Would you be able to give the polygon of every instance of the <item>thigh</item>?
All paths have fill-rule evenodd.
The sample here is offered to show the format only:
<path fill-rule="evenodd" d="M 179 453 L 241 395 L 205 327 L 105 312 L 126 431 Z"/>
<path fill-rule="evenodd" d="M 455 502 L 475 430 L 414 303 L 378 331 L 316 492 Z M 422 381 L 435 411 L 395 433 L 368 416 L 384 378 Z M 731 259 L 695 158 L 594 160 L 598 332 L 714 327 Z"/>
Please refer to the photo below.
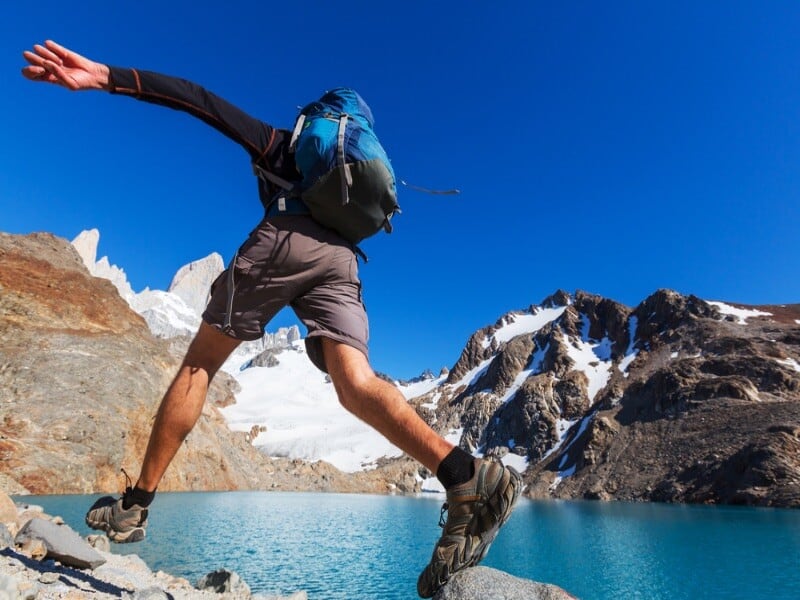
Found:
<path fill-rule="evenodd" d="M 322 337 L 340 342 L 358 350 L 366 357 L 368 356 L 369 325 L 365 306 L 363 302 L 361 284 L 357 274 L 357 264 L 355 254 L 347 248 L 339 248 L 336 256 L 331 258 L 330 265 L 325 277 L 310 289 L 293 300 L 291 305 L 298 317 L 307 327 L 306 347 L 311 360 L 320 370 L 327 372 L 322 343 Z"/>

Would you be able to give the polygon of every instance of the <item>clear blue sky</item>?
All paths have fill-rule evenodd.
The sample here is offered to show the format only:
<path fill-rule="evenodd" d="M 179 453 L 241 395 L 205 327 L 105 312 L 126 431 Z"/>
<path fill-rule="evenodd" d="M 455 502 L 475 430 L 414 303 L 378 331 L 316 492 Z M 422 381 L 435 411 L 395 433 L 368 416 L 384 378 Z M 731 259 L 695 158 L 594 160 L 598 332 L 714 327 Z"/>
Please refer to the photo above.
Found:
<path fill-rule="evenodd" d="M 159 71 L 192 79 L 267 122 L 291 127 L 297 107 L 337 84 L 356 87 L 373 107 L 378 132 L 400 177 L 426 187 L 460 187 L 461 197 L 431 197 L 402 190 L 395 233 L 363 244 L 371 260 L 361 271 L 371 323 L 371 349 L 374 368 L 403 378 L 454 363 L 469 334 L 508 311 L 537 303 L 558 288 L 594 292 L 633 306 L 661 287 L 708 298 L 755 304 L 800 302 L 798 247 L 800 176 L 800 8 L 798 2 L 348 2 L 17 2 L 4 5 L 0 29 L 3 94 L 0 98 L 0 230 L 15 233 L 47 231 L 69 238 L 93 226 L 101 231 L 100 253 L 125 269 L 134 288 L 166 288 L 179 266 L 218 250 L 227 260 L 262 215 L 245 151 L 199 121 L 167 109 L 97 92 L 74 93 L 22 79 L 21 51 L 49 37 L 98 61 Z M 290 314 L 279 316 L 276 326 L 294 322 Z"/>

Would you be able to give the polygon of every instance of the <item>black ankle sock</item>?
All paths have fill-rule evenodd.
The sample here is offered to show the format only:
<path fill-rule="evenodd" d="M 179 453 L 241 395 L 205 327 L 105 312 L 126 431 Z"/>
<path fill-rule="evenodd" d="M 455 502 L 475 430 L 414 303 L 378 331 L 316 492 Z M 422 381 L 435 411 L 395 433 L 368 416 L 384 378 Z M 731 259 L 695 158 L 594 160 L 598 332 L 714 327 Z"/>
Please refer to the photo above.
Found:
<path fill-rule="evenodd" d="M 127 490 L 123 497 L 123 509 L 127 510 L 128 509 L 135 504 L 145 508 L 151 504 L 155 496 L 156 492 L 149 492 L 136 487 Z"/>
<path fill-rule="evenodd" d="M 474 474 L 473 456 L 457 446 L 442 460 L 438 468 L 436 475 L 439 480 L 446 489 L 470 480 Z"/>

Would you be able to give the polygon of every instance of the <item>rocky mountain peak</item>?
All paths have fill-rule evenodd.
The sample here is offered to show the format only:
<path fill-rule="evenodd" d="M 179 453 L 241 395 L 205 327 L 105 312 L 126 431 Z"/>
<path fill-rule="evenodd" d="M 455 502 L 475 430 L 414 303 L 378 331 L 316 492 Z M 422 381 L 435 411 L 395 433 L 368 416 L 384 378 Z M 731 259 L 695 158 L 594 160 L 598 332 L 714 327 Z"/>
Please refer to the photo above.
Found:
<path fill-rule="evenodd" d="M 116 287 L 121 297 L 130 303 L 133 299 L 135 294 L 128 281 L 124 270 L 110 262 L 108 257 L 104 256 L 100 259 L 96 260 L 100 234 L 97 228 L 81 232 L 71 243 L 72 247 L 76 249 L 81 259 L 92 276 L 109 280 Z"/>
<path fill-rule="evenodd" d="M 633 309 L 615 301 L 578 290 L 572 297 L 560 291 L 525 312 L 511 312 L 471 336 L 446 382 L 414 401 L 427 422 L 471 451 L 499 457 L 525 470 L 532 496 L 640 499 L 700 502 L 735 502 L 783 506 L 800 506 L 800 457 L 784 450 L 800 445 L 800 414 L 800 308 L 793 304 L 774 307 L 735 307 L 664 289 L 655 292 Z"/>
<path fill-rule="evenodd" d="M 572 302 L 572 298 L 570 294 L 563 290 L 558 290 L 554 293 L 541 301 L 540 306 L 546 308 L 554 308 L 567 306 Z"/>
<path fill-rule="evenodd" d="M 72 246 L 76 249 L 86 267 L 91 270 L 97 261 L 97 251 L 100 235 L 99 230 L 95 228 L 90 230 L 84 230 L 71 242 Z"/>
<path fill-rule="evenodd" d="M 168 291 L 183 300 L 187 307 L 199 315 L 203 312 L 208 302 L 210 289 L 212 283 L 225 267 L 221 254 L 214 252 L 203 258 L 192 262 L 180 268 L 173 278 Z"/>

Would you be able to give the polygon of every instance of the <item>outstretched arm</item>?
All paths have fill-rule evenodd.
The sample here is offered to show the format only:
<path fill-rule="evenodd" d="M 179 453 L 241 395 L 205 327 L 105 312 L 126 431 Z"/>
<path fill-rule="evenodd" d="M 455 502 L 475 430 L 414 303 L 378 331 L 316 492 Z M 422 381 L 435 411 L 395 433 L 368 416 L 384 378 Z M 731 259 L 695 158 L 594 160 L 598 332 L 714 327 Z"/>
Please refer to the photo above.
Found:
<path fill-rule="evenodd" d="M 22 69 L 22 73 L 27 79 L 60 85 L 74 91 L 96 89 L 109 90 L 109 69 L 106 65 L 92 61 L 48 39 L 44 45 L 35 45 L 32 51 L 26 51 L 22 54 L 29 64 Z"/>
<path fill-rule="evenodd" d="M 117 94 L 130 96 L 143 101 L 164 106 L 188 113 L 210 125 L 245 148 L 254 162 L 269 166 L 281 176 L 290 180 L 295 174 L 292 165 L 285 166 L 287 172 L 282 172 L 283 164 L 281 147 L 289 142 L 285 130 L 279 130 L 251 116 L 232 104 L 190 81 L 148 71 L 115 67 L 93 61 L 48 39 L 44 45 L 35 45 L 32 51 L 25 51 L 23 55 L 29 65 L 22 69 L 22 73 L 27 79 L 60 85 L 71 90 L 101 89 Z"/>

